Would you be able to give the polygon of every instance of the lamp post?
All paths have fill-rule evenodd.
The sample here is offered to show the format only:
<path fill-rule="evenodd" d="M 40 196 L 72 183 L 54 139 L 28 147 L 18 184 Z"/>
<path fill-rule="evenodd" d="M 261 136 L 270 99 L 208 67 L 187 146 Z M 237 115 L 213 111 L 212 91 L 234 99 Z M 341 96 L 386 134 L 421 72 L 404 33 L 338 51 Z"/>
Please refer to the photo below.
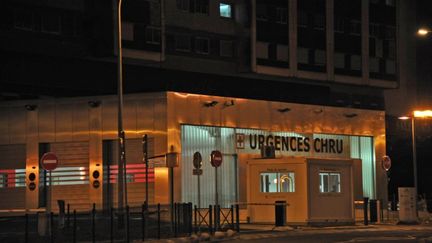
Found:
<path fill-rule="evenodd" d="M 421 110 L 414 110 L 411 116 L 405 116 L 399 117 L 399 119 L 404 120 L 411 120 L 411 129 L 412 145 L 412 149 L 413 169 L 414 184 L 415 192 L 415 197 L 417 203 L 418 192 L 418 188 L 417 167 L 417 160 L 416 145 L 415 126 L 415 122 L 416 118 L 432 118 L 432 110 L 425 110 L 419 111 Z"/>
<path fill-rule="evenodd" d="M 121 10 L 122 0 L 118 0 L 117 7 L 117 65 L 118 77 L 117 75 L 118 87 L 118 146 L 119 150 L 118 157 L 118 172 L 117 176 L 118 190 L 118 199 L 119 221 L 119 228 L 124 228 L 124 201 L 127 205 L 126 183 L 124 174 L 126 173 L 126 165 L 125 142 L 125 134 L 123 128 L 123 122 L 122 118 L 123 110 L 123 80 L 122 57 L 122 41 Z"/>

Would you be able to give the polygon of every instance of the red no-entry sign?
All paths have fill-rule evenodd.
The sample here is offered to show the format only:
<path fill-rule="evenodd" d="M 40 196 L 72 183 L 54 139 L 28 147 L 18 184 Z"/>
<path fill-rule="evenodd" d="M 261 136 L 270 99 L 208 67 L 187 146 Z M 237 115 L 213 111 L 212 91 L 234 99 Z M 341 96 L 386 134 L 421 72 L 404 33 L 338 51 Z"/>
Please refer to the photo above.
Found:
<path fill-rule="evenodd" d="M 57 156 L 53 153 L 52 152 L 48 152 L 43 155 L 41 159 L 41 165 L 43 169 L 50 171 L 56 169 L 58 164 L 58 160 Z"/>
<path fill-rule="evenodd" d="M 214 167 L 219 167 L 222 163 L 223 158 L 222 154 L 219 150 L 215 150 L 211 152 L 211 165 Z"/>

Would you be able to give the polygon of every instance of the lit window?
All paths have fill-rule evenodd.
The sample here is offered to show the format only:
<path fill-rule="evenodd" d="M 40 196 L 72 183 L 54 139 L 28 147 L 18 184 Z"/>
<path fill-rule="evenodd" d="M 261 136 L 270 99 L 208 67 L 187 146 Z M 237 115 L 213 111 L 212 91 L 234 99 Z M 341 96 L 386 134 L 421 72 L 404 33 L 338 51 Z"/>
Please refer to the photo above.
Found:
<path fill-rule="evenodd" d="M 220 16 L 221 17 L 228 18 L 232 18 L 232 6 L 231 4 L 221 3 L 219 4 Z"/>
<path fill-rule="evenodd" d="M 195 40 L 195 52 L 201 54 L 209 54 L 209 40 L 208 38 L 198 37 Z"/>
<path fill-rule="evenodd" d="M 342 174 L 335 172 L 320 172 L 319 175 L 320 179 L 320 183 L 319 188 L 321 193 L 339 193 L 341 192 L 340 181 L 340 175 Z"/>
<path fill-rule="evenodd" d="M 295 192 L 295 177 L 294 172 L 283 172 L 279 173 L 271 172 L 265 172 L 260 174 L 260 192 L 267 193 L 290 192 Z"/>

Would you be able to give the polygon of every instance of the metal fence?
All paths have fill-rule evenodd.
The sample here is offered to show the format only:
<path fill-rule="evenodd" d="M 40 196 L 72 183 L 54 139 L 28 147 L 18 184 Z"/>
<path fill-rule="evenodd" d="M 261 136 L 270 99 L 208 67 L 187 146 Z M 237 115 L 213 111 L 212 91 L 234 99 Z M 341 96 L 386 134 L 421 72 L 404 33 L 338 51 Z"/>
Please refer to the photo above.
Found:
<path fill-rule="evenodd" d="M 70 209 L 69 205 L 65 206 L 63 210 L 48 215 L 44 212 L 22 216 L 3 218 L 0 224 L 1 231 L 6 234 L 0 234 L 0 242 L 70 242 L 87 241 L 91 242 L 102 241 L 112 242 L 116 241 L 129 242 L 136 240 L 156 239 L 189 236 L 194 232 L 205 232 L 213 233 L 218 230 L 234 229 L 239 230 L 239 213 L 238 205 L 227 208 L 214 207 L 210 205 L 209 208 L 200 209 L 193 207 L 192 203 L 176 203 L 172 205 L 144 205 L 140 207 L 127 207 L 122 211 L 113 208 L 105 211 L 97 211 L 94 204 L 93 209 L 87 212 L 79 212 Z"/>

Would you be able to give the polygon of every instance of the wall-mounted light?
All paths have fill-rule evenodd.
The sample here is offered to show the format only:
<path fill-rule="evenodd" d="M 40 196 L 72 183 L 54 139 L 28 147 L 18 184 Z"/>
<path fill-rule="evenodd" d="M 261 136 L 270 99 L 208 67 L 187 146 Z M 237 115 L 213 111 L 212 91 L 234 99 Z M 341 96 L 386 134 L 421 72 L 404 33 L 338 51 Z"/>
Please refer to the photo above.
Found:
<path fill-rule="evenodd" d="M 285 108 L 280 108 L 276 110 L 281 113 L 289 112 L 291 109 L 287 107 Z"/>
<path fill-rule="evenodd" d="M 224 107 L 229 107 L 235 105 L 235 104 L 234 100 L 229 100 L 231 101 L 225 101 L 224 103 Z"/>
<path fill-rule="evenodd" d="M 25 106 L 24 106 L 27 111 L 33 111 L 37 109 L 37 105 L 26 104 Z"/>
<path fill-rule="evenodd" d="M 354 113 L 344 113 L 343 115 L 347 118 L 353 118 L 358 116 L 358 114 Z"/>
<path fill-rule="evenodd" d="M 208 102 L 204 102 L 204 106 L 207 107 L 213 107 L 217 105 L 218 103 L 218 101 L 206 101 Z"/>
<path fill-rule="evenodd" d="M 317 108 L 313 110 L 313 113 L 318 114 L 319 114 L 323 112 L 323 109 L 319 108 Z"/>
<path fill-rule="evenodd" d="M 94 108 L 99 107 L 101 103 L 101 101 L 97 101 L 96 99 L 96 101 L 92 100 L 93 101 L 88 101 L 88 103 L 89 107 Z"/>

